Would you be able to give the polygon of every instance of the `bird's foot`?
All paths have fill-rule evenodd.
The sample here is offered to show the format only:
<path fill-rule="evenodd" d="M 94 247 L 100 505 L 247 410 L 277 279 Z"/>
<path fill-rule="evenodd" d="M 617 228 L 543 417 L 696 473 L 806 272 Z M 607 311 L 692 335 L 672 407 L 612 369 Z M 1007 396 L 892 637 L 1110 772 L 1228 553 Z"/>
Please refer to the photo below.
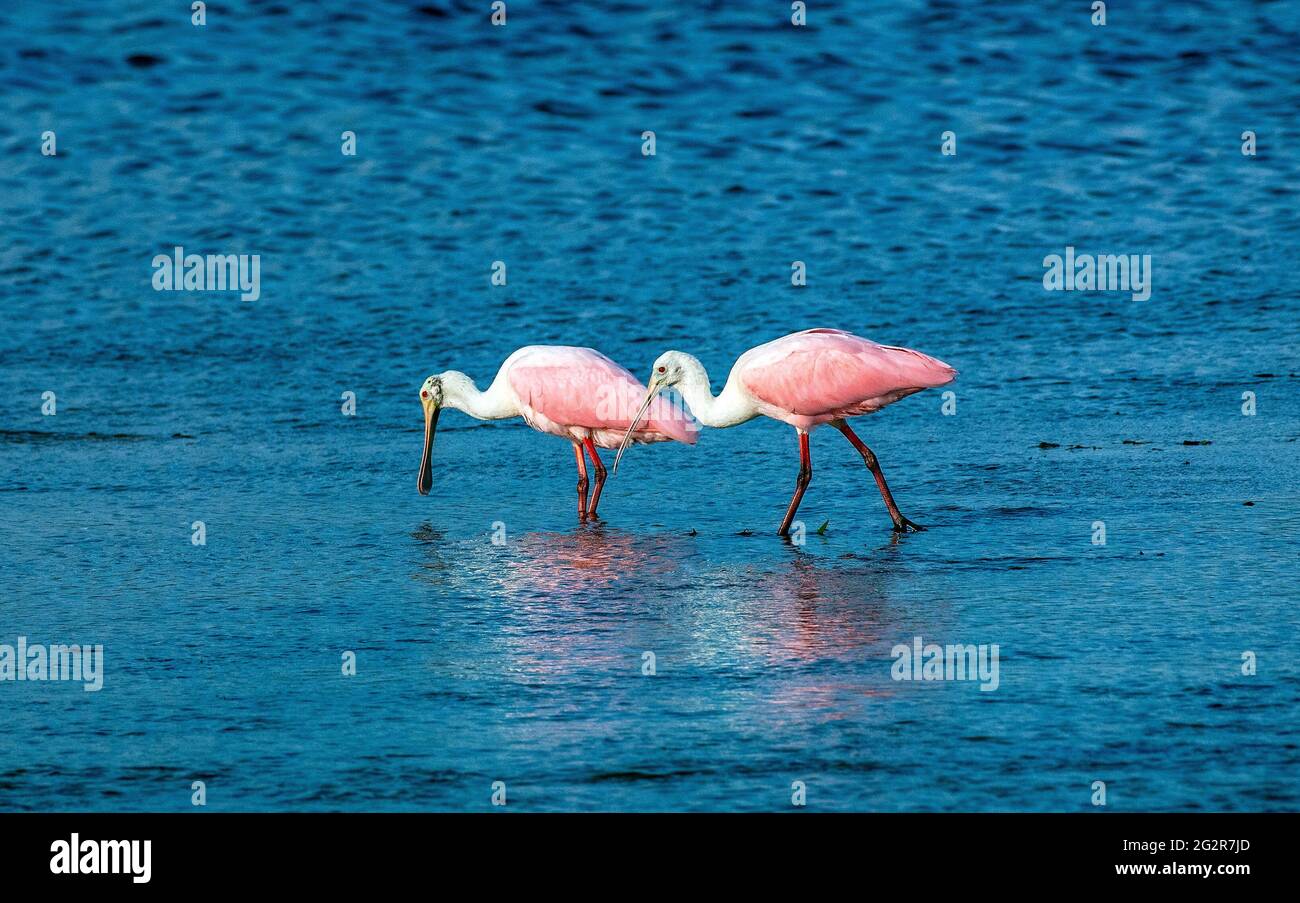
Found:
<path fill-rule="evenodd" d="M 899 520 L 895 522 L 893 529 L 895 533 L 917 532 L 924 532 L 926 528 L 900 515 Z"/>

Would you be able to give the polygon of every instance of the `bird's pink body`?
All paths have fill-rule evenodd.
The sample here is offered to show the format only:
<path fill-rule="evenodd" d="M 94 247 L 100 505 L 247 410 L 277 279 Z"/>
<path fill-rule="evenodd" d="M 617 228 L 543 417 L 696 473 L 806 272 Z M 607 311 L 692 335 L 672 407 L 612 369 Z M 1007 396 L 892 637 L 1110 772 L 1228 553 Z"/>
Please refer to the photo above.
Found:
<path fill-rule="evenodd" d="M 630 372 L 594 349 L 566 346 L 526 346 L 513 352 L 501 366 L 489 389 L 481 392 L 466 374 L 451 370 L 427 377 L 419 393 L 425 416 L 425 438 L 416 489 L 425 496 L 433 486 L 432 449 L 441 409 L 457 409 L 479 420 L 502 420 L 520 416 L 535 430 L 571 441 L 577 470 L 578 517 L 582 522 L 598 519 L 597 509 L 607 474 L 596 447 L 612 448 L 626 442 L 650 443 L 674 440 L 688 444 L 695 443 L 699 427 L 691 416 L 659 398 L 653 407 L 640 401 L 647 390 Z M 595 483 L 588 503 L 588 456 L 594 469 Z M 648 412 L 650 419 L 632 423 L 638 412 Z"/>
<path fill-rule="evenodd" d="M 533 429 L 581 443 L 587 437 L 603 449 L 619 446 L 647 389 L 626 369 L 594 349 L 569 346 L 526 346 L 515 351 L 502 365 L 497 381 L 504 376 L 514 396 L 521 416 Z M 699 427 L 686 414 L 663 399 L 657 399 L 632 437 L 634 442 L 649 443 L 673 440 L 694 445 Z"/>
<path fill-rule="evenodd" d="M 812 473 L 809 432 L 829 422 L 853 444 L 874 477 L 897 532 L 924 529 L 900 513 L 873 452 L 860 440 L 846 422 L 848 418 L 873 412 L 914 392 L 947 384 L 957 376 L 956 370 L 939 360 L 911 349 L 881 345 L 838 329 L 817 328 L 791 334 L 750 349 L 738 358 L 719 396 L 713 396 L 707 372 L 699 360 L 680 351 L 667 351 L 655 360 L 643 407 L 647 408 L 661 390 L 675 387 L 702 425 L 717 428 L 734 427 L 762 414 L 795 427 L 799 441 L 800 468 L 795 491 L 778 533 L 787 537 Z M 614 460 L 616 470 L 626 442 Z"/>
<path fill-rule="evenodd" d="M 945 385 L 954 379 L 958 371 L 941 361 L 911 349 L 881 345 L 839 329 L 811 329 L 782 337 L 749 350 L 736 361 L 731 374 L 755 400 L 760 413 L 806 432 L 819 425 L 844 418 L 869 413 L 923 389 Z"/>

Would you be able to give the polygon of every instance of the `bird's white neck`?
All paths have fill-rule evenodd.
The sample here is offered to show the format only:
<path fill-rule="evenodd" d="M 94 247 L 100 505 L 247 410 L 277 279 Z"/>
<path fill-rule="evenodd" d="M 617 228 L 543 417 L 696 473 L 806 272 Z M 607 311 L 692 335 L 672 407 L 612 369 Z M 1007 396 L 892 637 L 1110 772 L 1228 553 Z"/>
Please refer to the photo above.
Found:
<path fill-rule="evenodd" d="M 683 377 L 675 386 L 694 416 L 701 424 L 713 428 L 726 428 L 745 422 L 757 416 L 758 412 L 752 399 L 739 384 L 739 380 L 733 372 L 720 394 L 716 397 L 712 395 L 710 379 L 704 367 L 699 361 L 692 358 L 685 364 Z"/>
<path fill-rule="evenodd" d="M 443 407 L 457 409 L 478 420 L 496 420 L 514 417 L 521 414 L 505 375 L 500 373 L 486 391 L 480 391 L 469 377 L 456 371 L 449 371 L 441 375 L 443 391 Z"/>

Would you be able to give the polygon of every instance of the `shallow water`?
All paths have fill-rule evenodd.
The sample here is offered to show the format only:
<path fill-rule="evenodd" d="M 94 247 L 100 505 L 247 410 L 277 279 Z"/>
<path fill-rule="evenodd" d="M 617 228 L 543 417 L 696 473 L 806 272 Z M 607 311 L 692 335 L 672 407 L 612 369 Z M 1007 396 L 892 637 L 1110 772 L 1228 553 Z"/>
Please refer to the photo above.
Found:
<path fill-rule="evenodd" d="M 1088 810 L 1099 779 L 1112 809 L 1295 809 L 1300 803 L 1296 562 L 1300 554 L 1296 154 L 1300 21 L 1293 4 L 1183 4 L 1112 12 L 1104 29 L 1088 25 L 1086 8 L 1043 14 L 1035 4 L 812 4 L 807 29 L 789 28 L 783 7 L 511 4 L 506 28 L 488 26 L 484 4 L 222 4 L 202 29 L 165 3 L 7 5 L 0 13 L 1 277 L 9 326 L 0 336 L 0 643 L 103 643 L 105 687 L 0 682 L 0 809 L 189 809 L 192 780 L 206 781 L 209 809 L 489 809 L 493 781 L 505 781 L 511 810 L 784 809 L 800 779 L 812 809 Z M 862 461 L 833 430 L 813 433 L 814 478 L 800 513 L 810 532 L 801 547 L 773 537 L 799 468 L 793 431 L 770 420 L 703 434 L 699 446 L 634 448 L 605 490 L 601 526 L 575 524 L 571 450 L 516 423 L 480 424 L 448 411 L 439 425 L 432 496 L 416 495 L 422 378 L 452 366 L 486 382 L 513 348 L 537 341 L 596 346 L 643 377 L 657 353 L 676 347 L 701 357 L 719 389 L 734 356 L 760 341 L 821 324 L 930 352 L 960 369 L 953 417 L 931 390 L 858 422 L 907 514 L 931 529 L 896 538 Z M 261 254 L 261 297 L 152 291 L 150 259 L 180 243 L 193 252 Z M 1152 297 L 1043 291 L 1043 259 L 1069 244 L 1084 252 L 1153 255 Z M 1000 683 L 893 681 L 891 649 L 913 640 L 999 645 Z M 808 263 L 808 286 L 790 287 L 790 261 Z M 38 153 L 43 130 L 57 131 L 58 157 Z M 491 261 L 507 261 L 508 285 L 490 286 Z M 958 133 L 958 156 L 938 153 L 943 130 Z M 1260 135 L 1257 157 L 1239 153 L 1246 128 Z M 642 130 L 656 130 L 657 156 L 640 155 Z M 357 653 L 357 676 L 340 676 L 342 651 Z M 351 129 L 359 154 L 342 156 L 338 136 Z M 342 392 L 356 392 L 356 417 L 341 415 Z"/>

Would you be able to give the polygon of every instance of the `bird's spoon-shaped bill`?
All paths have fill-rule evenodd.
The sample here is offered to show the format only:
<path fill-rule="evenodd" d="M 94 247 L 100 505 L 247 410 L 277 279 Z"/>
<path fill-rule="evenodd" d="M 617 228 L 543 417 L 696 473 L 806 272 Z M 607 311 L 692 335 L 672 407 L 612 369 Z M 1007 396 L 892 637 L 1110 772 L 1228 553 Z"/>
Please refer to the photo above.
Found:
<path fill-rule="evenodd" d="M 657 379 L 652 381 L 645 398 L 631 423 L 617 452 L 613 467 L 613 473 L 616 474 L 622 456 L 631 443 L 633 434 L 643 419 L 650 405 L 662 387 Z"/>
<path fill-rule="evenodd" d="M 431 453 L 440 410 L 439 405 L 433 402 L 424 402 L 425 420 L 425 430 L 423 450 L 417 485 L 420 494 L 425 496 L 429 493 L 432 484 L 431 463 Z"/>

